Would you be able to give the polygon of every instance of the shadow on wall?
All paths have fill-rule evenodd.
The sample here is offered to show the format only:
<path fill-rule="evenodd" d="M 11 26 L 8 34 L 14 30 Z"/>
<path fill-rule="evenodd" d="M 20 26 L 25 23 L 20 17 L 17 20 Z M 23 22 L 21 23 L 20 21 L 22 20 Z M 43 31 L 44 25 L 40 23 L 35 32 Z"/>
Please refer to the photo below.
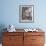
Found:
<path fill-rule="evenodd" d="M 0 24 L 0 43 L 2 43 L 2 38 L 3 34 L 1 34 L 7 30 L 4 31 L 3 29 L 6 28 L 4 24 Z"/>

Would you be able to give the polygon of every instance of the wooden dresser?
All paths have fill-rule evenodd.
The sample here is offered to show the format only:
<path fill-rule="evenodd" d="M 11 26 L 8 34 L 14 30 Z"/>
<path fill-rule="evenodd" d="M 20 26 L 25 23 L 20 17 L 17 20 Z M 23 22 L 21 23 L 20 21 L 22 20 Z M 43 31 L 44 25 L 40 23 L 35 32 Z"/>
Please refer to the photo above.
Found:
<path fill-rule="evenodd" d="M 45 37 L 44 33 L 45 34 L 44 32 L 3 32 L 3 40 L 2 45 L 5 46 L 44 46 L 44 40 L 45 42 L 44 38 L 45 39 L 44 35 Z"/>

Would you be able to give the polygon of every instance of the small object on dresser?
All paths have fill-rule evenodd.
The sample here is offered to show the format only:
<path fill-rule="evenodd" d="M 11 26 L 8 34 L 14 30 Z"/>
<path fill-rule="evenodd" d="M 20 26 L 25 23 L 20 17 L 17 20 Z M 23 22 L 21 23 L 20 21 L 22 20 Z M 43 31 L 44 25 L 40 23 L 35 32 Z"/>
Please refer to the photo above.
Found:
<path fill-rule="evenodd" d="M 8 32 L 16 32 L 15 27 L 13 25 L 9 25 L 7 29 Z"/>
<path fill-rule="evenodd" d="M 28 32 L 28 29 L 24 29 L 25 32 Z"/>
<path fill-rule="evenodd" d="M 32 29 L 24 29 L 26 33 L 27 32 L 31 31 L 32 33 Z"/>
<path fill-rule="evenodd" d="M 24 29 L 26 33 L 27 32 L 38 32 L 38 29 L 34 28 L 35 29 Z"/>

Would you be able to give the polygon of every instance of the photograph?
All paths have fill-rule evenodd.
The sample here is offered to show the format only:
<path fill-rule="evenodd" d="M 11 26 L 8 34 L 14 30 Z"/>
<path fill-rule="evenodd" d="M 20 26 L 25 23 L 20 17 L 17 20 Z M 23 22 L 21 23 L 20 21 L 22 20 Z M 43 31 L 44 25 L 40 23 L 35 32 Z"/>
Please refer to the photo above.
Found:
<path fill-rule="evenodd" d="M 19 16 L 20 20 L 19 18 L 20 22 L 33 22 L 34 20 L 33 21 L 34 17 L 34 6 L 32 5 L 20 5 L 19 8 L 19 14 L 20 12 Z"/>

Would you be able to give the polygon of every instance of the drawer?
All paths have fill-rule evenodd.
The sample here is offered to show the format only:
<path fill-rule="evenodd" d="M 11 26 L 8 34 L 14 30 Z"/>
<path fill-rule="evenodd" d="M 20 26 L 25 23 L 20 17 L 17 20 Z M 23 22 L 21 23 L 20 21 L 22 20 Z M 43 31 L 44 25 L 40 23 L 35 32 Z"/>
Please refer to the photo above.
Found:
<path fill-rule="evenodd" d="M 24 40 L 32 40 L 32 36 L 24 36 Z"/>
<path fill-rule="evenodd" d="M 3 35 L 6 36 L 23 36 L 23 32 L 4 32 Z"/>
<path fill-rule="evenodd" d="M 7 38 L 3 40 L 3 46 L 22 46 L 23 44 L 23 38 L 21 37 L 16 37 L 18 36 L 14 37 L 7 37 Z"/>
<path fill-rule="evenodd" d="M 23 36 L 4 36 L 3 38 L 3 42 L 9 43 L 10 42 L 14 42 L 23 40 Z"/>
<path fill-rule="evenodd" d="M 27 36 L 25 37 L 24 38 L 24 42 L 25 46 L 27 45 L 31 46 L 32 41 L 32 37 Z"/>
<path fill-rule="evenodd" d="M 32 36 L 30 35 L 35 36 L 44 36 L 45 33 L 43 32 L 24 32 L 24 36 Z"/>
<path fill-rule="evenodd" d="M 30 44 L 33 46 L 44 46 L 44 44 Z"/>
<path fill-rule="evenodd" d="M 23 44 L 12 44 L 8 43 L 10 44 L 1 44 L 4 46 L 23 46 Z"/>
<path fill-rule="evenodd" d="M 23 46 L 23 43 L 18 43 L 16 44 L 2 44 L 2 46 Z"/>
<path fill-rule="evenodd" d="M 44 36 L 24 36 L 24 42 L 27 44 L 43 44 L 44 42 Z"/>
<path fill-rule="evenodd" d="M 43 44 L 44 42 L 44 36 L 32 36 L 32 43 L 35 44 Z"/>

